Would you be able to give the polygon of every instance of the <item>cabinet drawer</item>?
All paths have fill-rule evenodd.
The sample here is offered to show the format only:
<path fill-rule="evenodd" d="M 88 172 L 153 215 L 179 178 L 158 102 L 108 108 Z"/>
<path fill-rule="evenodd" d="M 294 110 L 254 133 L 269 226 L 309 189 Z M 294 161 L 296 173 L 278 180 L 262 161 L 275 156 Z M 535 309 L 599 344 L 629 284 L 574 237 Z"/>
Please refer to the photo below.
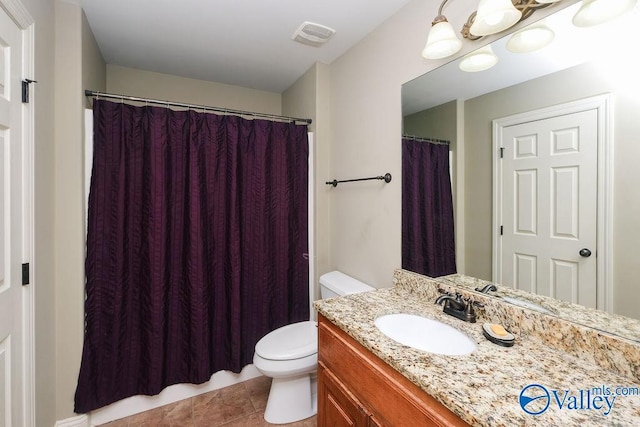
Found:
<path fill-rule="evenodd" d="M 318 418 L 318 425 L 322 426 L 343 427 L 356 427 L 369 425 L 369 414 L 365 410 L 363 406 L 358 400 L 338 378 L 320 362 L 318 364 L 318 393 L 319 397 Z"/>

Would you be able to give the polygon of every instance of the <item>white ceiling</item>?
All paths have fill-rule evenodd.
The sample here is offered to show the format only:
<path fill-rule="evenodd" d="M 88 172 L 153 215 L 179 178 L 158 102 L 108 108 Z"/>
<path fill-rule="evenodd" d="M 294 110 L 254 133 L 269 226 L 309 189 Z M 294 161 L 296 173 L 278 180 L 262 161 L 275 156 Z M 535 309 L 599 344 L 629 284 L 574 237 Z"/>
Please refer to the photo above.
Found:
<path fill-rule="evenodd" d="M 284 91 L 316 62 L 331 63 L 406 4 L 410 0 L 388 0 L 380 1 L 358 0 L 88 0 L 80 0 L 106 63 L 281 93 Z M 326 45 L 316 48 L 291 41 L 292 34 L 306 20 L 333 28 L 337 32 Z"/>

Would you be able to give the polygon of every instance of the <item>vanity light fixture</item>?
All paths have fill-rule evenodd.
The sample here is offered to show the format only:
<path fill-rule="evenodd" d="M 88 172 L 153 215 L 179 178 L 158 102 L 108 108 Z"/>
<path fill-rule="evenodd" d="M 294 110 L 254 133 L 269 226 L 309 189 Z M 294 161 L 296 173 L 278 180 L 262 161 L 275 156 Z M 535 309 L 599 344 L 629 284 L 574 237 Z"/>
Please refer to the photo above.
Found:
<path fill-rule="evenodd" d="M 587 27 L 601 24 L 632 10 L 636 4 L 638 0 L 583 0 L 582 5 L 574 17 L 572 22 L 575 26 L 582 27 Z"/>
<path fill-rule="evenodd" d="M 498 61 L 498 57 L 493 52 L 490 44 L 483 47 L 464 56 L 458 67 L 463 71 L 468 72 L 477 72 L 486 70 L 494 66 Z"/>
<path fill-rule="evenodd" d="M 444 0 L 439 8 L 438 15 L 432 23 L 432 27 L 429 33 L 425 47 L 422 52 L 422 56 L 427 59 L 438 59 L 450 56 L 458 52 L 462 46 L 462 42 L 455 33 L 453 27 L 442 13 L 443 8 L 448 0 Z"/>
<path fill-rule="evenodd" d="M 529 17 L 537 9 L 545 7 L 558 0 L 480 0 L 477 11 L 471 14 L 462 28 L 461 33 L 464 38 L 476 40 L 483 36 L 498 33 Z M 451 25 L 443 14 L 443 9 L 448 0 L 444 0 L 440 5 L 437 16 L 433 20 L 422 55 L 425 59 L 439 59 L 454 55 L 462 48 L 462 42 Z"/>
<path fill-rule="evenodd" d="M 509 51 L 516 53 L 529 53 L 540 49 L 550 44 L 553 40 L 555 36 L 554 31 L 542 22 L 535 23 L 537 24 L 529 26 L 514 33 L 507 42 L 506 46 Z"/>
<path fill-rule="evenodd" d="M 476 11 L 469 16 L 461 31 L 462 37 L 471 40 L 477 40 L 484 36 L 499 33 L 528 18 L 537 10 L 548 6 L 563 0 L 480 0 Z M 442 13 L 443 8 L 448 0 L 443 0 L 439 8 L 438 15 L 434 20 L 428 36 L 426 45 L 422 53 L 423 57 L 427 59 L 439 59 L 454 55 L 462 48 L 462 42 L 447 19 Z M 584 27 L 596 25 L 606 22 L 632 10 L 639 0 L 583 0 L 580 8 L 573 19 L 573 25 L 580 27 Z M 507 47 L 514 52 L 529 52 L 545 46 L 553 40 L 554 34 L 552 30 L 546 27 L 535 25 L 530 30 L 524 29 L 520 32 L 514 34 Z"/>

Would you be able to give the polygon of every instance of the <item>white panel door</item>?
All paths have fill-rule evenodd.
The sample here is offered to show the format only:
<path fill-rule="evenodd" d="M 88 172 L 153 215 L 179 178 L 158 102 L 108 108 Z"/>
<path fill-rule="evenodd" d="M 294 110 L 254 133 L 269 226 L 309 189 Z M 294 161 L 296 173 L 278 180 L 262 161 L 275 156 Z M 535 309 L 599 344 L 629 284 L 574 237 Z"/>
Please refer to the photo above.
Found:
<path fill-rule="evenodd" d="M 23 257 L 23 246 L 24 230 L 23 226 L 22 149 L 22 110 L 21 95 L 23 39 L 22 32 L 8 16 L 4 10 L 0 7 L 0 215 L 0 427 L 23 426 L 24 395 L 23 346 L 23 298 L 21 266 Z"/>
<path fill-rule="evenodd" d="M 501 135 L 503 147 L 502 211 L 503 231 L 502 241 L 501 280 L 503 284 L 528 291 L 595 308 L 597 292 L 596 270 L 597 202 L 597 109 L 580 112 L 504 127 Z"/>

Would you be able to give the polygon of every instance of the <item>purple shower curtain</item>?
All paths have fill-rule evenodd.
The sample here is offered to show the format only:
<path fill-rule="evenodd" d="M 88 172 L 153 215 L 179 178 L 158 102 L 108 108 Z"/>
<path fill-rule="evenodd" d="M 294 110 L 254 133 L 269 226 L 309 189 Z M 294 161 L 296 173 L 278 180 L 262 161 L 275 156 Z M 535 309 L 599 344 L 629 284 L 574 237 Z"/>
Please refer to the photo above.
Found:
<path fill-rule="evenodd" d="M 434 277 L 456 273 L 453 207 L 449 167 L 449 146 L 403 138 L 402 143 L 402 268 L 407 270 Z"/>
<path fill-rule="evenodd" d="M 85 336 L 81 367 L 75 398 L 75 412 L 84 413 L 135 394 L 155 395 L 167 386 L 178 383 L 204 383 L 218 370 L 238 372 L 252 361 L 255 343 L 266 333 L 285 324 L 309 319 L 307 236 L 308 147 L 307 126 L 154 107 L 140 107 L 100 100 L 94 101 L 94 155 L 89 202 L 86 271 Z"/>

